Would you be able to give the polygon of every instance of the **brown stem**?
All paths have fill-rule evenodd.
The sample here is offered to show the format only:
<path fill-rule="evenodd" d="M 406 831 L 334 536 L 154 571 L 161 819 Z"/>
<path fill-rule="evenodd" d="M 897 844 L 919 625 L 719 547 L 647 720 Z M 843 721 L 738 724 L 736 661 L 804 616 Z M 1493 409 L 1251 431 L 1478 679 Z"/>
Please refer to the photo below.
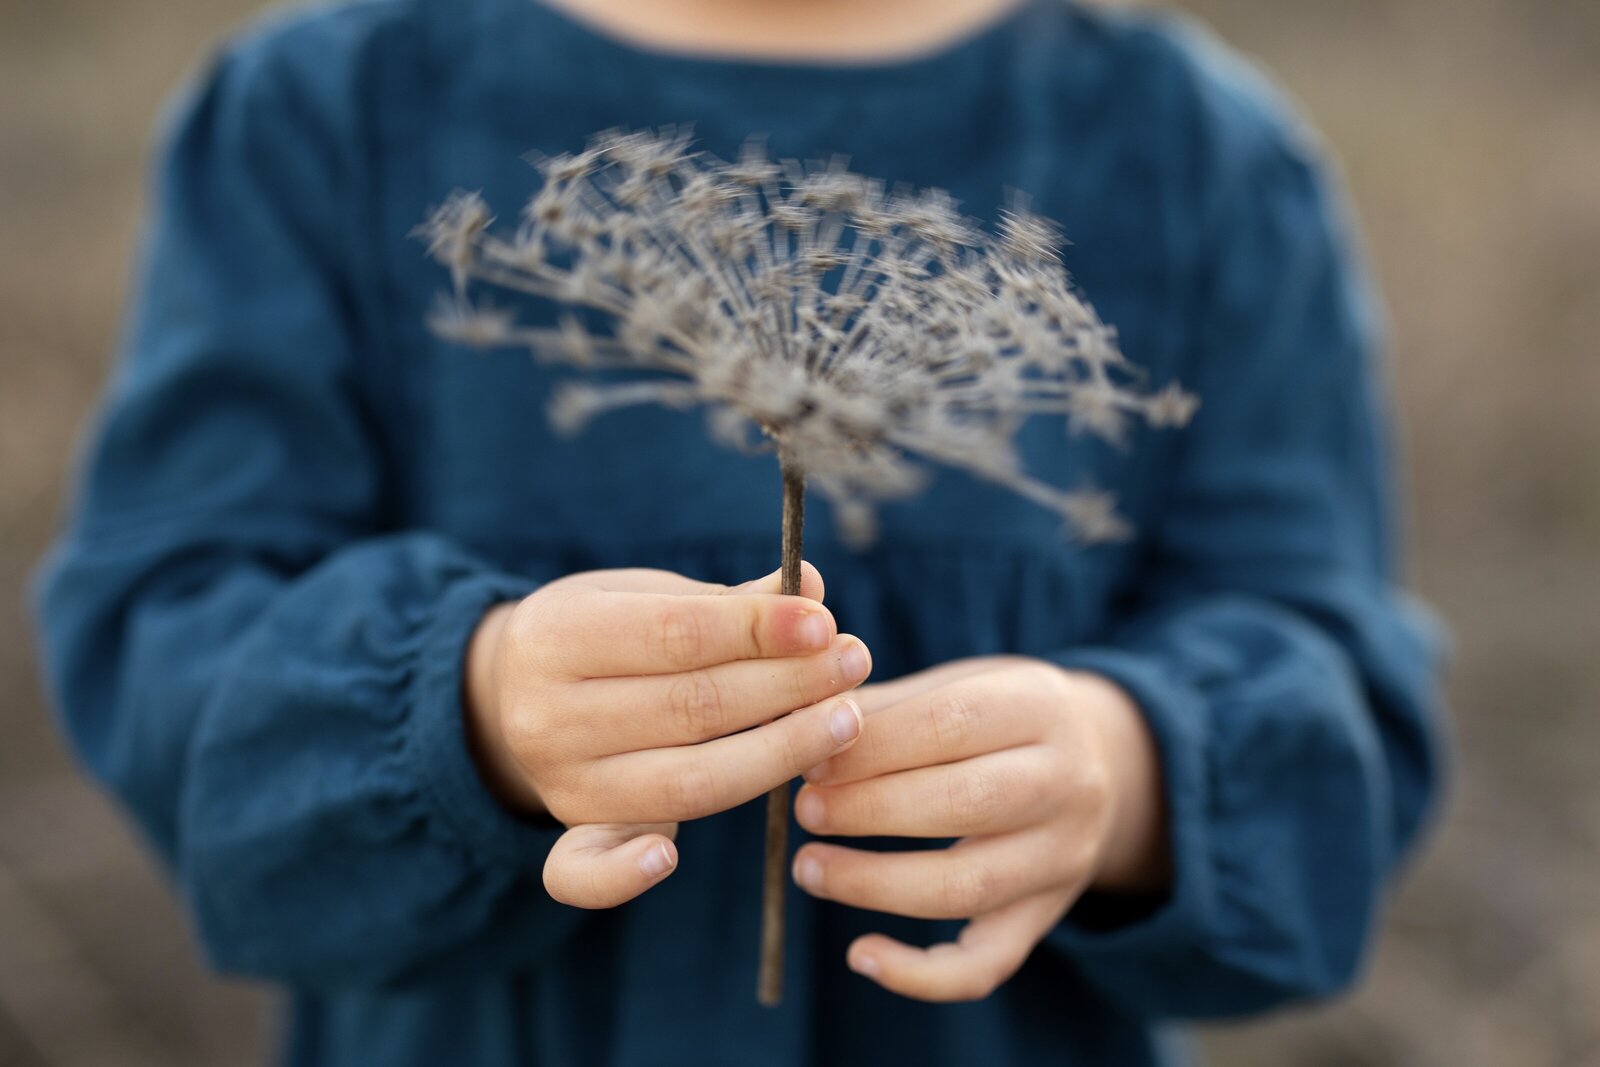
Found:
<path fill-rule="evenodd" d="M 785 595 L 797 596 L 801 594 L 802 582 L 802 555 L 804 512 L 805 475 L 788 464 L 783 465 L 783 503 L 781 561 L 781 592 Z"/>
<path fill-rule="evenodd" d="M 790 783 L 785 782 L 768 793 L 760 959 L 757 996 L 760 1003 L 769 1007 L 778 1005 L 782 998 L 788 835 L 790 812 Z M 805 475 L 787 462 L 782 462 L 783 494 L 781 592 L 786 595 L 800 595 L 801 576 Z"/>

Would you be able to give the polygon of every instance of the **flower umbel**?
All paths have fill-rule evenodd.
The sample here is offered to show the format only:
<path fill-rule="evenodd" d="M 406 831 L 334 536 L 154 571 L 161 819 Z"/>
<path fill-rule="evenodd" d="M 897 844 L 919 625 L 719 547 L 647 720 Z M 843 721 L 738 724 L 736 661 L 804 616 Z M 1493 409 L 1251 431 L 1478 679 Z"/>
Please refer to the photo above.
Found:
<path fill-rule="evenodd" d="M 1063 415 L 1070 430 L 1121 444 L 1133 422 L 1168 428 L 1188 422 L 1198 401 L 1175 385 L 1151 393 L 1119 350 L 1115 332 L 1073 288 L 1059 258 L 1060 232 L 1020 202 L 1004 212 L 995 235 L 964 218 L 944 192 L 893 190 L 842 165 L 772 161 L 755 141 L 731 164 L 694 152 L 684 131 L 601 133 L 583 152 L 540 159 L 543 183 L 512 233 L 496 233 L 488 207 L 477 194 L 456 193 L 419 228 L 433 255 L 451 270 L 454 288 L 431 320 L 441 336 L 480 347 L 526 346 L 541 359 L 588 369 L 634 369 L 668 375 L 621 383 L 569 382 L 553 401 L 556 426 L 574 432 L 599 413 L 637 403 L 708 406 L 721 438 L 768 441 L 784 464 L 833 501 L 848 535 L 870 539 L 874 503 L 914 495 L 924 482 L 917 458 L 956 467 L 1024 495 L 1060 515 L 1083 542 L 1120 539 L 1130 532 L 1108 496 L 1095 490 L 1058 488 L 1025 473 L 1013 439 L 1021 424 L 1034 415 Z M 609 333 L 593 333 L 569 316 L 556 329 L 526 327 L 506 308 L 473 299 L 484 287 L 553 299 L 599 311 L 613 323 Z"/>
<path fill-rule="evenodd" d="M 501 235 L 481 195 L 457 192 L 418 229 L 433 256 L 450 269 L 454 289 L 429 318 L 436 334 L 476 347 L 525 346 L 541 359 L 585 369 L 647 372 L 637 380 L 570 382 L 556 393 L 550 413 L 557 430 L 574 433 L 603 412 L 640 403 L 708 407 L 711 432 L 730 446 L 775 448 L 783 471 L 782 591 L 799 594 L 804 494 L 808 483 L 831 500 L 845 536 L 862 543 L 873 537 L 876 502 L 913 496 L 924 483 L 919 458 L 966 470 L 1054 510 L 1085 543 L 1125 538 L 1130 531 L 1110 495 L 1087 488 L 1063 489 L 1026 474 L 1013 440 L 1032 415 L 1063 415 L 1069 430 L 1121 444 L 1134 421 L 1163 428 L 1187 423 L 1198 401 L 1174 384 L 1152 393 L 1120 352 L 1115 333 L 1073 289 L 1057 253 L 1063 239 L 1054 224 L 1015 202 L 992 235 L 961 215 L 946 192 L 893 189 L 850 171 L 839 161 L 813 165 L 771 160 L 755 141 L 731 164 L 692 151 L 685 131 L 601 133 L 582 152 L 538 160 L 544 181 L 513 232 Z M 772 1006 L 781 1000 L 789 783 L 769 792 L 758 1000 Z M 554 328 L 526 326 L 509 308 L 473 298 L 480 288 L 533 295 L 587 308 L 611 320 L 608 332 L 592 332 L 570 313 Z"/>

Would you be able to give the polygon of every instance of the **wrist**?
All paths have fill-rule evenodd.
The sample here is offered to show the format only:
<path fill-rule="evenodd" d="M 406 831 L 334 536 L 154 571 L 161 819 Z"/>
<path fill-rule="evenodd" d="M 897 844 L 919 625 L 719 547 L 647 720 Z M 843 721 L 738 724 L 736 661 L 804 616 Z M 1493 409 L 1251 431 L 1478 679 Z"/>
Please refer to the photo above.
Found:
<path fill-rule="evenodd" d="M 540 815 L 547 812 L 537 792 L 518 765 L 506 743 L 501 716 L 501 646 L 515 603 L 505 602 L 494 606 L 483 616 L 469 641 L 464 674 L 463 709 L 470 752 L 486 785 L 494 796 L 511 809 L 526 815 Z"/>

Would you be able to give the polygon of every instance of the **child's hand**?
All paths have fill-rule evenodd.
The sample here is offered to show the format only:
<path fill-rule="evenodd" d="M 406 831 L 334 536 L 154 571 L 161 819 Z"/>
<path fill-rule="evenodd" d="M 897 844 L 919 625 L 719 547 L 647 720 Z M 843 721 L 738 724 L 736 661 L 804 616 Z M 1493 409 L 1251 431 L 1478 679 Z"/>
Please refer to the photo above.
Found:
<path fill-rule="evenodd" d="M 1141 715 L 1124 692 L 1097 676 L 1067 672 L 1043 661 L 1015 658 L 965 660 L 856 694 L 868 717 L 860 744 L 809 771 L 795 808 L 800 825 L 819 835 L 963 838 L 946 850 L 880 853 L 810 842 L 795 856 L 794 877 L 810 894 L 856 907 L 923 918 L 972 919 L 956 942 L 919 950 L 878 934 L 861 937 L 848 950 L 850 968 L 905 996 L 932 1001 L 979 1000 L 1010 977 L 1086 888 L 1158 893 L 1169 880 L 1157 757 Z"/>
<path fill-rule="evenodd" d="M 870 672 L 870 657 L 862 641 L 838 634 L 831 613 L 823 607 L 821 575 L 807 566 L 800 598 L 780 596 L 778 575 L 730 589 L 651 569 L 579 573 L 548 585 L 519 603 L 492 609 L 480 626 L 469 651 L 465 704 L 476 756 L 492 788 L 507 802 L 529 814 L 548 814 L 570 828 L 545 863 L 545 885 L 554 898 L 581 907 L 611 907 L 629 900 L 664 878 L 678 862 L 672 839 L 679 821 L 701 818 L 746 802 L 850 746 L 861 732 L 862 712 L 851 699 L 833 699 L 858 685 Z"/>

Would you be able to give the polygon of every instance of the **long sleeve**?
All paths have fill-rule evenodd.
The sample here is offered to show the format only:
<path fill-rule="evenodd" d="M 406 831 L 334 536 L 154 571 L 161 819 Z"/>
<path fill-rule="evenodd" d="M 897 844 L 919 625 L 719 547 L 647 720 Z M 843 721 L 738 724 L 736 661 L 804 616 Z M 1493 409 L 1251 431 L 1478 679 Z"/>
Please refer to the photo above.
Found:
<path fill-rule="evenodd" d="M 1154 730 L 1163 764 L 1176 877 L 1171 896 L 1158 911 L 1124 923 L 1099 899 L 1079 908 L 1050 938 L 1090 980 L 1139 1014 L 1158 1017 L 1227 1015 L 1338 991 L 1356 976 L 1394 870 L 1423 827 L 1437 783 L 1436 643 L 1431 623 L 1397 591 L 1390 556 L 1391 523 L 1373 299 L 1342 235 L 1347 226 L 1310 152 L 1255 125 L 1214 148 L 1220 159 L 1237 162 L 1218 184 L 1199 251 L 1193 345 L 1184 375 L 1204 400 L 1201 413 L 1175 446 L 1173 467 L 1149 534 L 1137 601 L 1099 645 L 1061 652 L 1058 663 L 1108 676 L 1136 697 Z"/>
<path fill-rule="evenodd" d="M 479 781 L 463 735 L 459 674 L 467 638 L 490 603 L 527 594 L 541 576 L 504 574 L 438 535 L 393 530 L 384 452 L 355 366 L 373 344 L 358 315 L 350 202 L 361 179 L 352 136 L 328 126 L 337 109 L 317 98 L 318 55 L 288 47 L 225 57 L 181 115 L 166 153 L 136 311 L 84 471 L 82 497 L 43 574 L 37 599 L 48 673 L 70 738 L 85 764 L 131 811 L 182 885 L 207 953 L 218 967 L 315 986 L 400 981 L 469 958 L 486 970 L 511 950 L 536 958 L 579 921 L 543 894 L 537 875 L 555 832 L 520 822 L 498 806 Z"/>

